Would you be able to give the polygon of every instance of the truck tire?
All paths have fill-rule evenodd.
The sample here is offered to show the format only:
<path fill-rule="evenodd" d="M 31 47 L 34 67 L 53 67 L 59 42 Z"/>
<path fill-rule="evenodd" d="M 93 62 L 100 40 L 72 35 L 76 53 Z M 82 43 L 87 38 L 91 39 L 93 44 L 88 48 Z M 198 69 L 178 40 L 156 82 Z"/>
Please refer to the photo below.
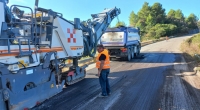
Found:
<path fill-rule="evenodd" d="M 131 49 L 129 49 L 127 53 L 127 55 L 126 60 L 129 61 L 131 60 Z"/>
<path fill-rule="evenodd" d="M 131 51 L 131 57 L 133 60 L 134 56 L 134 48 L 132 48 Z"/>
<path fill-rule="evenodd" d="M 110 61 L 112 61 L 114 59 L 110 57 Z"/>
<path fill-rule="evenodd" d="M 134 54 L 135 57 L 139 55 L 140 53 L 140 51 L 137 45 L 137 52 L 135 53 Z"/>

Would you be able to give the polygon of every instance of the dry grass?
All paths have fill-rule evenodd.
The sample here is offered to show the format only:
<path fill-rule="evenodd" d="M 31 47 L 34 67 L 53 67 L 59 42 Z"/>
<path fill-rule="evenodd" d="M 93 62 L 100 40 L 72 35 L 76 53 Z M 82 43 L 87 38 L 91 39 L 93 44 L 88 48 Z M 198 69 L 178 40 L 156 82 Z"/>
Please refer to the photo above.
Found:
<path fill-rule="evenodd" d="M 184 42 L 183 44 L 182 42 L 181 49 L 184 53 L 188 53 L 189 55 L 194 56 L 196 54 L 200 54 L 200 49 L 197 43 L 193 43 L 189 44 L 188 42 Z"/>
<path fill-rule="evenodd" d="M 199 65 L 200 63 L 200 59 L 194 55 L 196 54 L 200 55 L 200 34 L 196 34 L 198 35 L 195 35 L 192 37 L 188 39 L 181 44 L 181 49 L 184 54 L 183 54 L 187 62 L 193 62 L 196 64 L 194 65 Z"/>

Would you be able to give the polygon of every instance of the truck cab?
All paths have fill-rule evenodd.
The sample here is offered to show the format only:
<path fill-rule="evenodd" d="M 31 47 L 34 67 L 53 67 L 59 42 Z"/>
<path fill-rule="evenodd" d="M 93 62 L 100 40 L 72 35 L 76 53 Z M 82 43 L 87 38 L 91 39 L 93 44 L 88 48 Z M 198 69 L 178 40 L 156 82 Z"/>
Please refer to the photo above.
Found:
<path fill-rule="evenodd" d="M 120 58 L 124 60 L 130 61 L 133 58 L 139 55 L 140 53 L 141 48 L 140 41 L 140 34 L 139 28 L 131 27 L 127 27 L 123 26 L 121 27 L 109 28 L 105 31 L 100 40 L 100 43 L 104 45 L 105 48 L 109 50 L 110 58 Z"/>

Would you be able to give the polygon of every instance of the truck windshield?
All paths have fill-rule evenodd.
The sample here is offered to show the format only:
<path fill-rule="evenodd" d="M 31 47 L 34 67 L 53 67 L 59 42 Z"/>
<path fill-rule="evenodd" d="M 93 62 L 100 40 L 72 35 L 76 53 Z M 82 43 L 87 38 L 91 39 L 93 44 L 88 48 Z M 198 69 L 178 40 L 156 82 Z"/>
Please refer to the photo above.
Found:
<path fill-rule="evenodd" d="M 101 40 L 101 42 L 123 42 L 124 38 L 124 32 L 106 32 L 102 35 Z"/>

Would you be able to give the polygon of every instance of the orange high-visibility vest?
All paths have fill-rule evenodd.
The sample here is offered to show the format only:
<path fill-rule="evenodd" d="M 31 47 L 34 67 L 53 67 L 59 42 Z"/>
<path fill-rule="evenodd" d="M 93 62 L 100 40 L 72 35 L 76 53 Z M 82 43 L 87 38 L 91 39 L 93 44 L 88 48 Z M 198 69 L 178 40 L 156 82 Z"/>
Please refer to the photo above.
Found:
<path fill-rule="evenodd" d="M 100 58 L 101 54 L 103 54 L 107 57 L 106 58 L 104 62 L 103 68 L 101 69 L 106 69 L 110 68 L 110 60 L 108 50 L 104 49 L 105 50 L 98 54 L 98 56 L 96 58 L 96 68 L 100 68 L 101 61 L 99 61 L 99 56 Z"/>

